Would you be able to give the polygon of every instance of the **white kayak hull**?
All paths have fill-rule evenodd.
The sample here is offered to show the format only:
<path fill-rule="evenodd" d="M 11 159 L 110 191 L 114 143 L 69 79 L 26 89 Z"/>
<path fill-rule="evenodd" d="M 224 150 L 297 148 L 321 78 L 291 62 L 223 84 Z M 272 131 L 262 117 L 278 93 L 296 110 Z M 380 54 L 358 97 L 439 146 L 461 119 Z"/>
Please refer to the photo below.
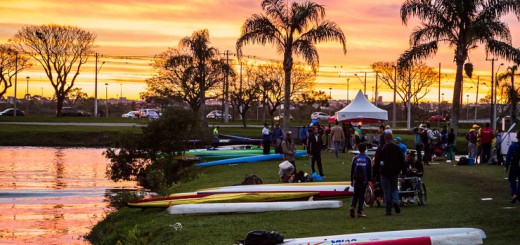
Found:
<path fill-rule="evenodd" d="M 320 209 L 338 208 L 342 207 L 342 201 L 332 200 L 334 201 L 302 201 L 280 202 L 263 202 L 241 203 L 217 203 L 195 204 L 188 204 L 176 205 L 168 207 L 167 213 L 172 214 L 202 214 L 225 213 L 253 213 L 273 211 L 292 211 L 297 210 Z"/>
<path fill-rule="evenodd" d="M 370 244 L 421 244 L 442 245 L 455 244 L 482 244 L 482 239 L 486 238 L 485 234 L 481 229 L 473 228 L 442 228 L 438 229 L 426 229 L 406 230 L 378 232 L 338 235 L 333 236 L 311 237 L 307 238 L 285 239 L 283 245 L 315 245 L 313 244 L 327 245 L 331 244 L 338 245 L 343 245 L 355 243 Z M 461 241 L 456 243 L 451 243 L 449 242 Z"/>

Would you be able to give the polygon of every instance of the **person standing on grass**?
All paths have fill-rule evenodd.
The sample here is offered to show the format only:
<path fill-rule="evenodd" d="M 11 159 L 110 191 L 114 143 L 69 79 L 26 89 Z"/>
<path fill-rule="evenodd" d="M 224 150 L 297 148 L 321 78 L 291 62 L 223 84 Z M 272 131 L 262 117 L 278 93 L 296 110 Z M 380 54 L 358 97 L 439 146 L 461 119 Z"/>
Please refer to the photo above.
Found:
<path fill-rule="evenodd" d="M 365 200 L 365 191 L 369 180 L 372 174 L 371 171 L 372 166 L 371 161 L 369 157 L 365 155 L 366 148 L 365 144 L 361 143 L 358 147 L 360 153 L 353 158 L 350 176 L 351 181 L 354 188 L 354 193 L 351 204 L 350 209 L 350 217 L 353 218 L 355 217 L 356 209 L 355 211 L 357 205 L 357 217 L 366 217 L 366 214 L 363 213 L 363 207 Z"/>
<path fill-rule="evenodd" d="M 476 164 L 477 158 L 476 160 L 477 152 L 477 140 L 478 134 L 477 129 L 480 127 L 477 125 L 475 123 L 466 135 L 466 138 L 468 142 L 468 158 L 473 158 Z"/>
<path fill-rule="evenodd" d="M 340 147 L 345 140 L 345 138 L 343 130 L 341 126 L 339 126 L 339 122 L 337 121 L 336 120 L 336 124 L 331 130 L 331 138 L 333 143 L 335 155 L 337 159 L 339 156 Z"/>
<path fill-rule="evenodd" d="M 447 145 L 448 143 L 447 150 L 447 160 L 453 161 L 455 158 L 454 159 L 455 153 L 455 136 L 454 129 L 450 127 L 449 132 L 447 138 Z"/>
<path fill-rule="evenodd" d="M 485 124 L 485 127 L 480 130 L 481 144 L 481 155 L 480 159 L 482 164 L 487 164 L 488 161 L 491 157 L 491 150 L 492 142 L 495 136 L 494 131 L 491 127 L 490 129 L 490 124 L 489 122 Z"/>
<path fill-rule="evenodd" d="M 400 148 L 403 155 L 403 157 L 405 157 L 408 151 L 408 150 L 405 144 L 402 143 L 402 138 L 399 136 L 398 135 L 395 139 L 396 143 Z"/>
<path fill-rule="evenodd" d="M 214 148 L 218 148 L 219 140 L 219 127 L 218 125 L 215 129 L 214 127 L 213 134 L 213 146 Z"/>
<path fill-rule="evenodd" d="M 264 123 L 264 127 L 262 130 L 262 138 L 263 150 L 263 154 L 270 154 L 271 133 L 271 132 L 269 129 L 269 125 L 266 121 L 266 123 Z"/>
<path fill-rule="evenodd" d="M 284 137 L 284 133 L 282 129 L 280 127 L 278 123 L 276 124 L 272 134 L 272 142 L 275 146 L 275 153 L 282 153 L 281 146 L 282 141 Z"/>
<path fill-rule="evenodd" d="M 310 154 L 311 165 L 311 169 L 312 173 L 315 173 L 315 162 L 318 166 L 319 176 L 324 177 L 321 159 L 321 152 L 323 145 L 323 140 L 321 135 L 317 126 L 313 126 L 313 133 L 309 136 L 308 141 L 309 141 L 308 146 L 307 152 Z"/>
<path fill-rule="evenodd" d="M 510 185 L 511 199 L 511 203 L 515 203 L 520 195 L 520 168 L 519 164 L 520 158 L 520 146 L 519 142 L 514 142 L 510 146 L 506 156 L 505 169 L 506 173 L 509 170 L 508 179 Z M 520 141 L 520 131 L 518 131 L 516 137 L 518 141 Z"/>
<path fill-rule="evenodd" d="M 384 198 L 386 215 L 391 215 L 392 206 L 394 207 L 396 215 L 400 213 L 399 201 L 397 185 L 399 175 L 403 175 L 406 174 L 406 166 L 404 161 L 404 157 L 400 148 L 400 147 L 392 142 L 392 134 L 385 134 L 385 145 L 376 151 L 374 163 L 374 171 L 377 171 L 381 178 L 381 182 L 383 189 Z"/>
<path fill-rule="evenodd" d="M 287 131 L 285 137 L 285 139 L 281 144 L 282 151 L 284 155 L 284 160 L 289 161 L 294 167 L 294 168 L 293 172 L 296 173 L 297 172 L 295 162 L 295 157 L 296 151 L 293 140 L 292 139 L 292 133 L 291 131 Z"/>
<path fill-rule="evenodd" d="M 307 127 L 304 125 L 300 133 L 300 139 L 302 140 L 303 144 L 303 150 L 307 149 L 306 148 L 307 139 L 309 134 Z"/>
<path fill-rule="evenodd" d="M 422 156 L 423 144 L 421 138 L 420 128 L 416 128 L 418 127 L 412 129 L 412 133 L 414 137 L 415 141 L 415 147 L 417 154 L 417 160 L 422 161 Z"/>

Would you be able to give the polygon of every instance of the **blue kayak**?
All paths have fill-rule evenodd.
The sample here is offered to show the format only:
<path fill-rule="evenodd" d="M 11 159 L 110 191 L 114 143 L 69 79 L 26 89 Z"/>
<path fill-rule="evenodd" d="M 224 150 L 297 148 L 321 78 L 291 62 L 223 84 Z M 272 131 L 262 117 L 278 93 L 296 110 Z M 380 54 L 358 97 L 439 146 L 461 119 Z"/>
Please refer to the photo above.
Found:
<path fill-rule="evenodd" d="M 242 157 L 233 158 L 208 162 L 196 164 L 194 165 L 200 167 L 210 166 L 221 165 L 238 163 L 253 162 L 265 161 L 279 159 L 283 159 L 283 154 L 269 154 L 265 155 L 261 155 Z M 295 155 L 296 156 L 303 156 L 307 154 L 307 152 L 305 151 L 297 151 Z"/>

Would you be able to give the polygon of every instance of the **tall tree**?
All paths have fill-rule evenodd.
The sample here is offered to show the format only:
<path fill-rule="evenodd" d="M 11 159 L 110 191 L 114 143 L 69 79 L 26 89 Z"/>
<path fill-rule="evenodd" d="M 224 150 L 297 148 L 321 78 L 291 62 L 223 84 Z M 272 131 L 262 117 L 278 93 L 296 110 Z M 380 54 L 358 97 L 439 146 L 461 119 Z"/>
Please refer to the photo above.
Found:
<path fill-rule="evenodd" d="M 180 99 L 186 102 L 196 114 L 206 114 L 202 111 L 201 84 L 204 85 L 205 90 L 204 97 L 204 102 L 206 97 L 206 93 L 212 91 L 218 83 L 224 81 L 225 72 L 230 68 L 222 61 L 215 59 L 211 59 L 204 62 L 203 71 L 204 82 L 200 79 L 199 64 L 193 52 L 179 49 L 174 49 L 170 48 L 156 57 L 154 61 L 155 76 L 146 80 L 147 87 L 145 92 L 141 93 L 141 97 L 148 100 L 153 100 L 162 104 L 163 106 L 175 104 Z M 235 75 L 231 69 L 231 75 Z"/>
<path fill-rule="evenodd" d="M 284 83 L 284 108 L 290 108 L 291 82 L 291 73 L 293 66 L 293 54 L 300 56 L 316 71 L 319 65 L 319 57 L 316 44 L 325 41 L 336 41 L 341 43 L 343 47 L 343 52 L 346 53 L 345 37 L 343 32 L 336 23 L 325 19 L 325 10 L 324 6 L 309 1 L 301 3 L 294 2 L 289 6 L 285 0 L 263 0 L 261 4 L 263 10 L 266 14 L 255 14 L 246 20 L 242 27 L 240 36 L 236 44 L 237 53 L 241 56 L 243 45 L 251 43 L 253 44 L 258 43 L 264 45 L 267 43 L 273 44 L 276 48 L 278 53 L 283 54 Z M 290 117 L 289 113 L 284 113 L 283 129 L 287 131 Z"/>
<path fill-rule="evenodd" d="M 180 55 L 171 57 L 167 62 L 166 67 L 174 67 L 180 64 L 184 64 L 186 63 L 191 64 L 189 68 L 193 72 L 194 80 L 198 85 L 199 100 L 200 100 L 199 116 L 203 125 L 207 125 L 207 121 L 205 116 L 205 108 L 206 92 L 209 84 L 217 81 L 208 81 L 209 77 L 208 72 L 212 71 L 208 68 L 219 61 L 214 59 L 219 53 L 216 48 L 211 46 L 209 32 L 206 28 L 202 30 L 196 31 L 189 37 L 182 38 L 179 43 L 179 47 Z"/>
<path fill-rule="evenodd" d="M 264 101 L 264 107 L 267 111 L 270 117 L 272 124 L 270 125 L 274 125 L 274 114 L 281 106 L 285 102 L 283 88 L 285 84 L 284 77 L 284 67 L 278 64 L 267 64 L 265 65 L 261 65 L 257 67 L 261 79 L 260 82 L 260 92 L 262 95 L 261 99 Z M 301 66 L 295 66 L 292 70 L 293 76 L 291 77 L 289 93 L 289 100 L 295 97 L 295 95 L 312 87 L 315 77 L 311 72 L 307 71 Z M 284 121 L 285 119 L 286 114 L 290 116 L 289 109 L 284 106 Z"/>
<path fill-rule="evenodd" d="M 520 76 L 520 73 L 518 73 L 518 65 L 513 65 L 515 66 L 508 67 L 506 72 L 498 76 L 498 81 L 504 81 L 504 82 L 503 86 L 502 86 L 506 96 L 508 104 L 510 105 L 510 115 L 513 122 L 516 122 L 516 108 L 519 101 L 520 100 L 519 95 L 519 88 L 515 87 L 515 77 Z"/>
<path fill-rule="evenodd" d="M 70 106 L 74 106 L 76 103 L 87 99 L 88 97 L 87 93 L 83 92 L 82 89 L 83 88 L 74 88 L 70 90 L 69 91 L 66 98 L 65 97 L 65 102 Z"/>
<path fill-rule="evenodd" d="M 250 66 L 246 65 L 244 70 L 245 76 L 238 81 L 231 82 L 229 91 L 232 104 L 234 108 L 238 108 L 238 112 L 241 116 L 242 122 L 244 127 L 246 127 L 246 116 L 249 109 L 253 106 L 254 102 L 260 98 L 261 91 L 260 86 L 262 80 L 262 74 L 260 74 L 254 66 Z"/>
<path fill-rule="evenodd" d="M 16 34 L 11 41 L 22 51 L 37 61 L 43 68 L 54 89 L 57 100 L 57 115 L 61 115 L 63 103 L 69 91 L 73 88 L 82 66 L 88 61 L 89 55 L 93 54 L 94 43 L 96 36 L 92 33 L 73 26 L 50 24 L 51 25 L 31 26 L 25 26 Z"/>
<path fill-rule="evenodd" d="M 401 69 L 397 69 L 398 74 L 395 74 L 395 63 L 391 62 L 376 62 L 371 65 L 373 70 L 377 72 L 382 82 L 393 91 L 394 89 L 394 83 L 397 96 L 404 102 L 406 108 L 407 103 L 410 99 L 412 112 L 416 109 L 420 102 L 430 91 L 429 87 L 433 84 L 438 81 L 438 72 L 432 68 L 423 63 L 414 64 L 410 67 Z M 410 98 L 407 97 L 408 89 L 408 84 L 411 80 L 410 93 Z M 412 117 L 418 114 L 412 113 Z"/>
<path fill-rule="evenodd" d="M 14 79 L 16 74 L 32 66 L 32 65 L 29 61 L 29 57 L 25 55 L 20 53 L 10 45 L 6 44 L 2 44 L 0 47 L 0 98 L 6 93 L 8 88 L 12 87 Z"/>
<path fill-rule="evenodd" d="M 408 67 L 414 62 L 431 56 L 437 52 L 439 42 L 447 43 L 450 47 L 454 48 L 454 60 L 456 64 L 456 77 L 454 87 L 452 115 L 452 126 L 457 132 L 460 110 L 461 89 L 463 78 L 463 68 L 471 50 L 476 48 L 480 45 L 484 45 L 488 53 L 510 60 L 520 61 L 520 51 L 511 46 L 511 33 L 506 23 L 500 21 L 500 17 L 510 13 L 515 14 L 520 20 L 520 0 L 463 0 L 459 1 L 445 0 L 434 0 L 430 1 L 418 0 L 406 0 L 401 7 L 401 17 L 403 24 L 407 25 L 409 18 L 416 17 L 420 20 L 422 25 L 417 27 L 410 36 L 411 48 L 403 53 L 399 59 L 399 67 Z"/>

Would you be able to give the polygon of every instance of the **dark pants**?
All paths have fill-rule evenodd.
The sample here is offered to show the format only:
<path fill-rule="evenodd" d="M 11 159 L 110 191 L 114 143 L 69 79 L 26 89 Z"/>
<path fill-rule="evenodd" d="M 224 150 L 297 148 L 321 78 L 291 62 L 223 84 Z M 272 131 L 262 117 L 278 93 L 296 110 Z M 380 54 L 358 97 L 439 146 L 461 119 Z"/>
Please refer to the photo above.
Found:
<path fill-rule="evenodd" d="M 422 161 L 422 155 L 423 145 L 421 144 L 416 144 L 417 158 L 418 161 Z"/>
<path fill-rule="evenodd" d="M 397 186 L 398 177 L 397 175 L 391 176 L 385 176 L 381 175 L 381 182 L 383 190 L 385 207 L 385 210 L 387 214 L 391 214 L 392 205 L 395 204 L 399 205 L 398 204 L 399 196 Z"/>
<path fill-rule="evenodd" d="M 509 170 L 508 179 L 510 186 L 511 195 L 515 195 L 520 196 L 520 167 L 518 166 L 510 166 Z"/>
<path fill-rule="evenodd" d="M 311 154 L 311 169 L 313 174 L 315 171 L 315 163 L 317 163 L 318 168 L 320 177 L 321 176 L 324 176 L 322 167 L 321 156 L 321 152 L 317 153 L 315 153 Z"/>
<path fill-rule="evenodd" d="M 263 154 L 270 154 L 270 142 L 268 141 L 263 141 Z"/>
<path fill-rule="evenodd" d="M 481 148 L 481 163 L 486 165 L 491 156 L 491 142 L 487 142 L 489 143 L 482 143 Z"/>
<path fill-rule="evenodd" d="M 354 194 L 352 198 L 351 207 L 352 208 L 356 208 L 356 204 L 357 206 L 357 213 L 359 214 L 363 213 L 363 208 L 365 199 L 365 195 L 367 184 L 362 181 L 354 181 Z"/>

